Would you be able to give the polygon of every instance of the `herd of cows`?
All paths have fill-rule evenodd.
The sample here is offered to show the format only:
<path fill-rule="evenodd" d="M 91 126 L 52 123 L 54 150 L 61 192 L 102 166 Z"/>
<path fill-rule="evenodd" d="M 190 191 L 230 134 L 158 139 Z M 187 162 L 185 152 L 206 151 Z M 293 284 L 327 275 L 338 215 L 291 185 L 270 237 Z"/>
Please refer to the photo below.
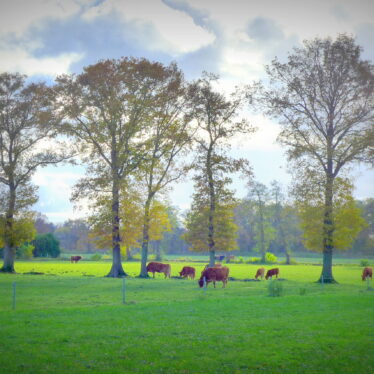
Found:
<path fill-rule="evenodd" d="M 215 264 L 213 268 L 206 265 L 200 276 L 198 283 L 201 288 L 206 284 L 211 283 L 216 287 L 216 281 L 222 281 L 224 287 L 225 287 L 229 278 L 229 268 L 220 264 Z M 146 268 L 148 272 L 153 273 L 153 278 L 155 277 L 155 273 L 163 273 L 167 279 L 171 277 L 171 265 L 158 262 L 149 262 Z M 255 279 L 261 278 L 262 280 L 265 276 L 266 281 L 274 276 L 278 279 L 279 272 L 279 268 L 274 268 L 267 271 L 265 275 L 265 268 L 259 268 L 255 275 Z M 194 267 L 184 266 L 179 273 L 182 278 L 186 278 L 195 279 L 196 271 Z M 372 279 L 372 267 L 364 267 L 361 280 Z M 71 256 L 71 263 L 76 263 L 83 258 L 80 256 Z"/>
<path fill-rule="evenodd" d="M 213 268 L 206 265 L 201 274 L 200 278 L 198 282 L 199 286 L 202 287 L 206 284 L 213 283 L 214 287 L 216 287 L 216 281 L 222 281 L 224 287 L 225 287 L 229 278 L 229 268 L 220 264 L 216 264 Z M 165 278 L 170 277 L 171 271 L 171 267 L 169 264 L 165 264 L 158 262 L 150 262 L 147 266 L 147 272 L 153 273 L 153 277 L 155 277 L 155 273 L 163 273 L 165 276 Z M 261 278 L 262 280 L 265 277 L 266 280 L 275 276 L 278 278 L 279 272 L 279 268 L 274 268 L 267 271 L 265 276 L 265 268 L 261 268 L 256 271 L 255 279 Z M 194 279 L 195 277 L 196 271 L 194 267 L 184 266 L 179 273 L 181 277 Z"/>

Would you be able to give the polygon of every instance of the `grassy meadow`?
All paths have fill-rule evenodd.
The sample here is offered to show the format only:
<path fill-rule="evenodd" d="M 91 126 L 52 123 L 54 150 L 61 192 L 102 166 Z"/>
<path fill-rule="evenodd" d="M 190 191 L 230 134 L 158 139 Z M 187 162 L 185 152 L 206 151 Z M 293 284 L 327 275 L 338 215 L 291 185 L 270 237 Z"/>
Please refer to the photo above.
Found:
<path fill-rule="evenodd" d="M 229 264 L 230 276 L 240 280 L 231 281 L 224 290 L 219 282 L 216 290 L 210 284 L 206 291 L 198 288 L 196 280 L 164 279 L 159 273 L 155 279 L 137 279 L 140 263 L 136 262 L 123 263 L 130 277 L 125 280 L 125 304 L 123 304 L 123 280 L 103 278 L 110 268 L 110 261 L 82 261 L 76 264 L 65 261 L 19 261 L 16 265 L 17 275 L 0 274 L 0 373 L 257 373 L 352 373 L 371 372 L 374 362 L 374 293 L 360 277 L 361 268 L 356 261 L 349 264 L 334 266 L 334 275 L 339 284 L 315 284 L 322 268 L 314 265 L 279 265 L 281 281 L 272 283 L 282 285 L 282 296 L 269 297 L 269 281 L 242 281 L 254 277 L 258 265 Z M 205 263 L 171 262 L 173 277 L 186 265 L 193 265 L 199 274 Z M 16 282 L 16 309 L 12 309 L 13 282 Z M 31 272 L 45 273 L 40 275 L 26 274 Z"/>

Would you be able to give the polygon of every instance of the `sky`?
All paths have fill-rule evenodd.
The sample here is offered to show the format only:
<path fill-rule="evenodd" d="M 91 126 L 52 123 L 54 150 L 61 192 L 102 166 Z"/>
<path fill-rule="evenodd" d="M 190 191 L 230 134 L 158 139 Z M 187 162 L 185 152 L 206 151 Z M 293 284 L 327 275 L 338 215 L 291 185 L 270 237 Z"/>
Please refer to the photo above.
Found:
<path fill-rule="evenodd" d="M 65 73 L 80 73 L 83 67 L 102 59 L 126 56 L 143 57 L 166 64 L 175 61 L 189 80 L 198 79 L 203 71 L 219 74 L 221 92 L 229 92 L 236 86 L 265 78 L 264 67 L 276 56 L 283 61 L 293 47 L 301 46 L 303 40 L 318 37 L 336 37 L 340 32 L 355 36 L 358 44 L 363 46 L 363 58 L 374 60 L 374 2 L 370 0 L 319 0 L 311 1 L 289 0 L 229 0 L 4 0 L 0 0 L 0 72 L 20 72 L 27 75 L 32 79 L 52 82 L 57 75 Z M 275 141 L 280 128 L 277 122 L 246 110 L 243 114 L 258 130 L 255 135 L 233 140 L 231 154 L 247 158 L 253 167 L 256 180 L 266 184 L 277 178 L 286 188 L 290 180 L 284 151 Z M 69 218 L 79 218 L 87 212 L 75 209 L 69 200 L 72 186 L 84 173 L 84 167 L 61 166 L 39 169 L 32 180 L 39 186 L 39 200 L 34 209 L 43 213 L 53 222 L 61 222 Z M 356 186 L 355 197 L 361 199 L 374 196 L 374 171 L 360 164 L 352 171 Z M 185 180 L 175 186 L 170 195 L 170 202 L 184 210 L 189 207 L 193 186 L 191 181 Z M 232 186 L 240 197 L 245 196 L 245 183 L 237 177 Z"/>

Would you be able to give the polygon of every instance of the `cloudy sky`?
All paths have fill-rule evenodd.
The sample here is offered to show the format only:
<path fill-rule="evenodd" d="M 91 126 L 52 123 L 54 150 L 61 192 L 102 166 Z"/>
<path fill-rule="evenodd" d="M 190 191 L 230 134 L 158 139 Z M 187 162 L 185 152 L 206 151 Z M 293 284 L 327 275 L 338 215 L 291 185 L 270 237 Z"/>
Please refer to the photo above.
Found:
<path fill-rule="evenodd" d="M 62 73 L 80 72 L 82 67 L 104 58 L 118 58 L 122 56 L 144 57 L 167 64 L 176 61 L 188 79 L 198 78 L 203 70 L 221 75 L 222 90 L 228 91 L 236 85 L 248 83 L 264 77 L 264 65 L 277 55 L 282 60 L 291 49 L 306 39 L 336 35 L 343 32 L 356 36 L 358 42 L 364 49 L 364 58 L 374 60 L 374 2 L 370 0 L 320 0 L 310 1 L 288 0 L 107 0 L 0 0 L 0 71 L 21 72 L 33 78 L 52 82 L 55 76 Z M 253 138 L 232 142 L 233 153 L 249 159 L 253 166 L 257 179 L 265 184 L 276 178 L 286 185 L 290 179 L 282 149 L 274 143 L 278 130 L 278 124 L 258 115 L 244 114 L 260 129 Z M 40 200 L 35 208 L 48 216 L 50 220 L 57 222 L 78 216 L 81 212 L 74 212 L 69 200 L 71 186 L 84 172 L 83 168 L 59 167 L 39 170 L 33 181 L 40 187 Z M 356 198 L 374 197 L 374 171 L 361 166 L 354 170 L 357 187 L 355 192 Z M 191 182 L 175 185 L 170 201 L 182 208 L 187 208 L 190 200 Z M 235 186 L 239 197 L 245 194 L 242 183 L 236 179 Z"/>

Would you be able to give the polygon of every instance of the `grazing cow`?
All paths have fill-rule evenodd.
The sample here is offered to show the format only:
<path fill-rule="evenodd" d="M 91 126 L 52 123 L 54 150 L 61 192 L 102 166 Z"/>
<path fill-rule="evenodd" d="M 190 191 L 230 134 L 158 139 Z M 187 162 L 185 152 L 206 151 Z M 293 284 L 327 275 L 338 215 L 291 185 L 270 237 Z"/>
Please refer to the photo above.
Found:
<path fill-rule="evenodd" d="M 83 258 L 80 256 L 71 256 L 71 263 L 76 263 Z"/>
<path fill-rule="evenodd" d="M 372 268 L 370 267 L 366 267 L 363 269 L 362 278 L 363 281 L 368 278 L 372 279 Z"/>
<path fill-rule="evenodd" d="M 272 278 L 275 274 L 276 278 L 278 278 L 279 270 L 279 268 L 275 268 L 268 270 L 265 277 L 266 281 L 269 277 Z"/>
<path fill-rule="evenodd" d="M 166 277 L 169 277 L 170 279 L 171 268 L 169 264 L 165 264 L 157 262 L 151 262 L 146 266 L 147 272 L 153 273 L 153 278 L 155 278 L 155 272 L 162 273 L 164 273 L 166 279 Z"/>
<path fill-rule="evenodd" d="M 222 265 L 220 264 L 216 264 L 211 268 L 222 268 Z M 207 266 L 206 264 L 201 274 L 202 275 L 205 270 L 211 267 L 209 265 L 208 263 Z"/>
<path fill-rule="evenodd" d="M 255 278 L 256 279 L 258 279 L 258 277 L 262 277 L 260 278 L 263 279 L 265 274 L 265 269 L 263 268 L 259 268 L 256 273 Z"/>
<path fill-rule="evenodd" d="M 184 266 L 181 272 L 179 273 L 181 277 L 194 279 L 195 277 L 195 269 L 194 267 Z"/>
<path fill-rule="evenodd" d="M 203 271 L 201 276 L 198 282 L 200 288 L 204 286 L 204 276 L 207 284 L 211 282 L 213 282 L 214 288 L 216 287 L 215 283 L 217 282 L 215 281 L 222 281 L 223 283 L 223 289 L 226 285 L 228 280 L 229 272 L 229 268 L 225 267 L 216 267 L 212 268 L 208 268 Z"/>

